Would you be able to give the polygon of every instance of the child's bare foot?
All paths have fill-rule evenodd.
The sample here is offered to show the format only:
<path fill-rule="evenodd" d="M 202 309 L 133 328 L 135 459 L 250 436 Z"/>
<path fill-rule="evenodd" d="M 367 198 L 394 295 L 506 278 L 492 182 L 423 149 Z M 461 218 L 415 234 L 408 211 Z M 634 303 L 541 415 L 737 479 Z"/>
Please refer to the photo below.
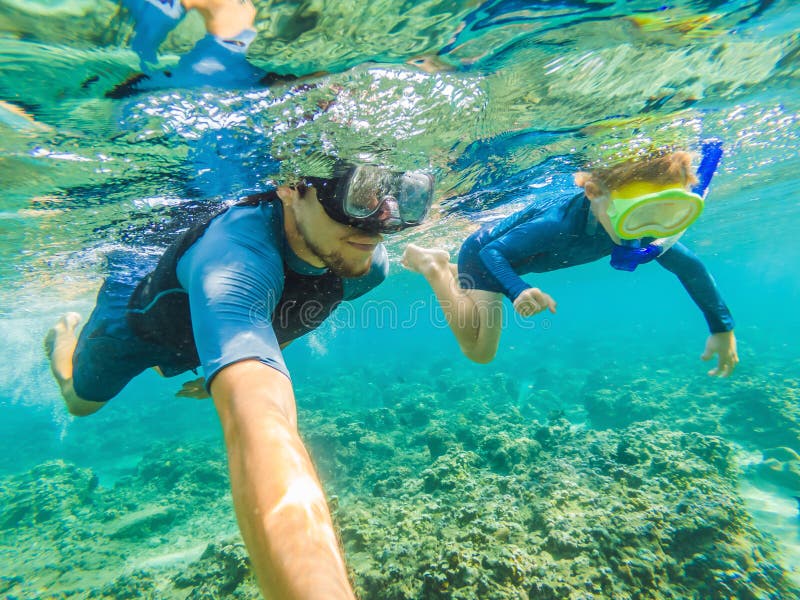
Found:
<path fill-rule="evenodd" d="M 408 269 L 419 273 L 428 278 L 445 272 L 449 273 L 450 267 L 450 256 L 448 252 L 440 249 L 424 248 L 410 243 L 406 248 L 401 259 L 401 264 Z"/>
<path fill-rule="evenodd" d="M 63 384 L 72 378 L 72 358 L 77 342 L 76 330 L 81 318 L 79 314 L 74 312 L 69 312 L 62 316 L 47 333 L 44 340 L 45 351 L 51 364 L 51 369 L 59 384 Z"/>

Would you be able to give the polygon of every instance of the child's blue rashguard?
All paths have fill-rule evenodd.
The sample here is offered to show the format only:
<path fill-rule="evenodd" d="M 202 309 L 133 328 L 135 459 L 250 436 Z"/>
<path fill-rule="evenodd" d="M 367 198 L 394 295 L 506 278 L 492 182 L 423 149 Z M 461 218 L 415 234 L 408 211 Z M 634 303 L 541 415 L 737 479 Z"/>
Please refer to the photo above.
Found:
<path fill-rule="evenodd" d="M 458 259 L 460 287 L 502 293 L 513 302 L 523 291 L 532 287 L 519 276 L 529 273 L 545 272 L 591 262 L 610 255 L 615 244 L 591 212 L 589 201 L 582 192 L 575 195 L 567 195 L 560 201 L 543 206 L 533 205 L 506 218 L 494 226 L 485 227 L 472 234 L 462 245 Z M 677 243 L 655 260 L 675 274 L 704 315 L 711 333 L 731 331 L 734 327 L 733 317 L 722 298 L 712 277 L 698 257 L 681 244 Z"/>

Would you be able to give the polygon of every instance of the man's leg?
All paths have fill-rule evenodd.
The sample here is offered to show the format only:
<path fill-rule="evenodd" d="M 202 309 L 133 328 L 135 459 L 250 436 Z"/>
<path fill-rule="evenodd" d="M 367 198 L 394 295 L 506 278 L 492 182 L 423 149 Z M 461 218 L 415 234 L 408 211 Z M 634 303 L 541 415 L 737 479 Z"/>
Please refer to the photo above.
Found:
<path fill-rule="evenodd" d="M 68 313 L 59 319 L 45 337 L 45 349 L 51 365 L 51 370 L 59 386 L 69 412 L 77 417 L 95 413 L 115 396 L 138 374 L 155 365 L 171 366 L 174 356 L 171 350 L 145 341 L 133 332 L 128 322 L 128 303 L 137 282 L 136 270 L 142 266 L 129 264 L 127 256 L 109 256 L 110 274 L 98 292 L 95 306 L 88 320 L 77 336 L 80 317 L 77 313 Z"/>
<path fill-rule="evenodd" d="M 423 248 L 409 243 L 402 257 L 402 264 L 408 268 L 423 275 L 431 286 L 463 353 L 472 360 L 479 363 L 488 363 L 494 358 L 498 346 L 502 323 L 502 294 L 480 290 L 466 290 L 459 287 L 457 267 L 449 262 L 449 254 L 443 250 Z"/>
<path fill-rule="evenodd" d="M 46 335 L 44 344 L 50 362 L 51 370 L 59 386 L 69 412 L 76 416 L 83 416 L 91 414 L 103 407 L 105 403 L 84 400 L 76 394 L 73 385 L 73 358 L 78 339 L 76 329 L 80 321 L 80 314 L 70 311 L 59 319 Z"/>

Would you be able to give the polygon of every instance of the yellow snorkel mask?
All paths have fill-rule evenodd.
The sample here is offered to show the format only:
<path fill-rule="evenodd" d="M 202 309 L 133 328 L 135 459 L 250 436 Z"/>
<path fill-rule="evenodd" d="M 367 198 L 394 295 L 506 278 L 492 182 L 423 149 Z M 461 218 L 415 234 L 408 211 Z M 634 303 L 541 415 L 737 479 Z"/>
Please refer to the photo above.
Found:
<path fill-rule="evenodd" d="M 697 182 L 689 192 L 680 187 L 669 187 L 639 182 L 621 187 L 612 194 L 607 212 L 613 227 L 621 239 L 619 243 L 615 243 L 611 255 L 611 266 L 615 269 L 632 272 L 640 265 L 655 260 L 671 248 L 682 234 L 697 218 L 703 210 L 704 203 L 703 199 L 723 154 L 721 140 L 709 139 L 702 144 L 702 159 L 697 171 Z M 640 237 L 657 239 L 649 241 Z"/>
<path fill-rule="evenodd" d="M 685 230 L 697 219 L 702 212 L 704 205 L 703 197 L 696 193 L 690 192 L 680 187 L 672 187 L 666 188 L 646 182 L 637 182 L 623 186 L 612 193 L 607 212 L 613 228 L 621 239 L 628 240 L 644 238 L 663 238 L 673 236 Z"/>

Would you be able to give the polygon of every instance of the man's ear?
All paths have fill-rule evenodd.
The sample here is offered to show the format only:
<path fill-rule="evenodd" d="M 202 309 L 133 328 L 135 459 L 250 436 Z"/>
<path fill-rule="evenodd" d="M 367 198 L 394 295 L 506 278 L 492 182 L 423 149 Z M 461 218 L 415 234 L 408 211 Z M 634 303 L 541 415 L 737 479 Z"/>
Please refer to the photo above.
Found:
<path fill-rule="evenodd" d="M 591 174 L 587 172 L 578 172 L 573 175 L 575 184 L 583 188 L 585 193 L 589 200 L 593 200 L 603 194 L 599 186 L 592 178 Z"/>

